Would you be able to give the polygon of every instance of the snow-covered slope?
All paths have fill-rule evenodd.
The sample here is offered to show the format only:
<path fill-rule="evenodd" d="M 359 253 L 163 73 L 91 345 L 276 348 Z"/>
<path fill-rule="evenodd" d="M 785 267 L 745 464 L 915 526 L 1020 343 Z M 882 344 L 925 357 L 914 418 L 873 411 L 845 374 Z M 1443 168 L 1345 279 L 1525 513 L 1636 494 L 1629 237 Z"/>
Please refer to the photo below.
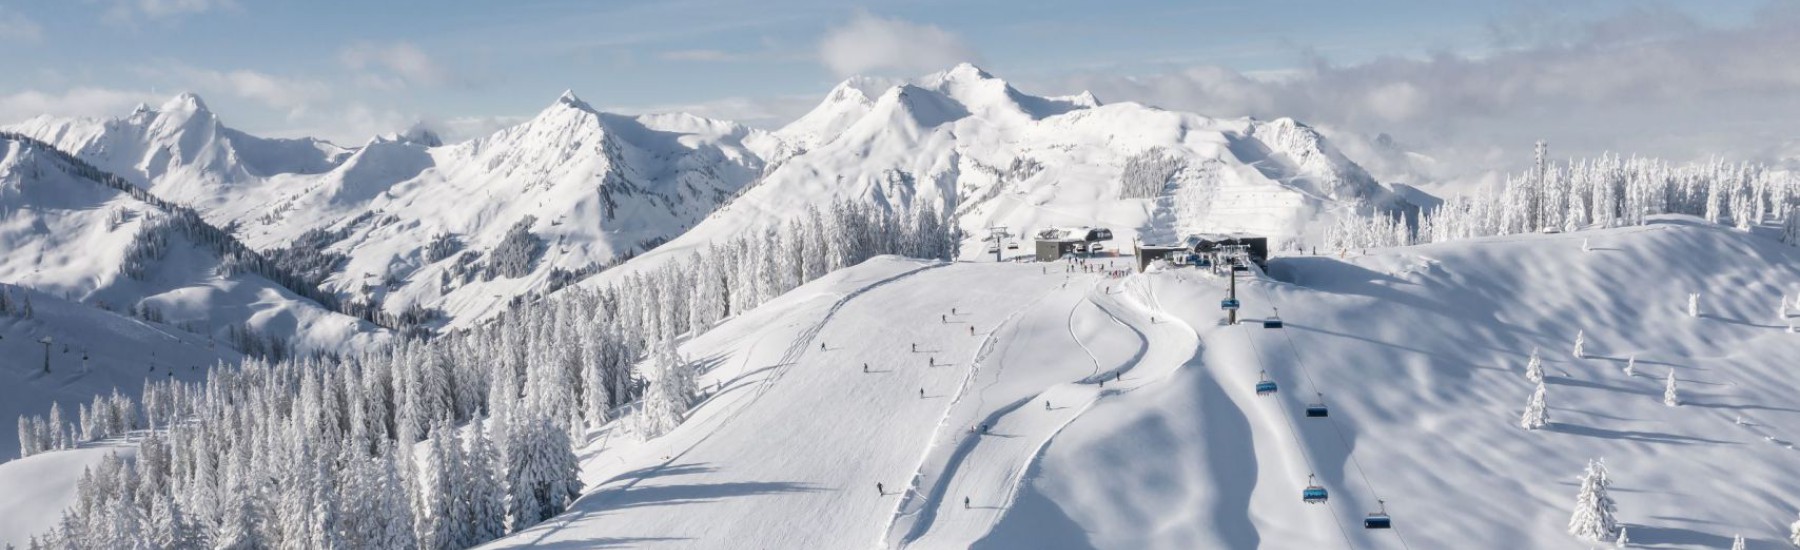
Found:
<path fill-rule="evenodd" d="M 80 174 L 80 169 L 51 152 L 21 140 L 0 139 L 0 251 L 0 281 L 118 312 L 132 312 L 226 342 L 231 328 L 246 328 L 310 350 L 337 349 L 381 339 L 374 326 L 334 312 L 260 276 L 248 273 L 226 274 L 216 248 L 197 244 L 172 213 Z"/>
<path fill-rule="evenodd" d="M 637 547 L 1204 548 L 1546 548 L 1582 546 L 1564 532 L 1579 473 L 1588 459 L 1606 458 L 1620 515 L 1635 543 L 1666 548 L 1717 548 L 1739 533 L 1772 548 L 1786 531 L 1800 482 L 1791 476 L 1800 410 L 1791 394 L 1800 345 L 1775 306 L 1797 275 L 1800 252 L 1774 241 L 1674 216 L 1645 226 L 1561 235 L 1523 235 L 1386 250 L 1348 259 L 1291 256 L 1239 284 L 1248 324 L 1221 325 L 1217 306 L 1225 281 L 1197 270 L 1177 269 L 1117 279 L 1051 264 L 921 263 L 883 258 L 821 279 L 686 343 L 684 353 L 705 366 L 707 397 L 685 424 L 665 437 L 641 443 L 610 431 L 583 453 L 589 492 L 571 512 L 494 545 L 617 544 Z M 1518 427 L 1532 385 L 1522 371 L 1533 346 L 1544 355 L 1553 426 L 1534 432 Z M 1382 498 L 1398 527 L 1391 532 L 1359 529 Z M 1311 474 L 1332 493 L 1328 504 L 1305 505 L 1299 494 Z M 1675 372 L 1683 405 L 1662 404 L 1663 375 Z M 1329 418 L 1305 418 L 1300 409 L 1322 392 Z M 1251 388 L 1265 369 L 1282 390 L 1258 397 Z M 1699 318 L 1684 311 L 1688 292 L 1703 294 Z M 1577 331 L 1586 331 L 1586 358 L 1569 353 Z M 1286 329 L 1260 327 L 1278 307 Z M 1637 375 L 1620 370 L 1635 355 Z"/>
<path fill-rule="evenodd" d="M 1032 96 L 969 64 L 907 83 L 858 78 L 837 85 L 817 108 L 777 133 L 805 150 L 775 165 L 757 184 L 694 229 L 650 256 L 682 254 L 789 218 L 811 206 L 823 208 L 836 201 L 867 201 L 904 214 L 928 208 L 949 214 L 970 236 L 964 252 L 978 257 L 989 226 L 1004 226 L 1019 237 L 1052 226 L 1095 226 L 1113 229 L 1116 247 L 1128 247 L 1132 237 L 1168 243 L 1190 233 L 1246 231 L 1285 240 L 1308 236 L 1306 222 L 1326 211 L 1346 209 L 1362 212 L 1403 209 L 1409 206 L 1333 148 L 1318 132 L 1293 120 L 1215 119 L 1131 103 L 1102 105 L 1089 94 L 1057 98 Z"/>

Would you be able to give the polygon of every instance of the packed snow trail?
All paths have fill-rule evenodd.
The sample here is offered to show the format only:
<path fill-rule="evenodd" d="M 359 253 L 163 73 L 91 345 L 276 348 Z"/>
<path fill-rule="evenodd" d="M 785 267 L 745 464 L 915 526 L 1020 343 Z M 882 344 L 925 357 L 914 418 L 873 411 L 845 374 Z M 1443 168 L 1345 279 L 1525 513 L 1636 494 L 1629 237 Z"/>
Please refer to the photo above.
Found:
<path fill-rule="evenodd" d="M 766 359 L 747 363 L 761 397 L 716 400 L 695 411 L 691 420 L 669 435 L 634 447 L 620 444 L 617 457 L 595 460 L 614 474 L 601 481 L 567 514 L 502 541 L 494 546 L 567 544 L 695 547 L 864 548 L 875 544 L 958 388 L 968 377 L 970 358 L 986 339 L 969 335 L 968 327 L 991 328 L 1030 304 L 1032 295 L 1077 295 L 1087 287 L 1080 274 L 1043 273 L 1037 265 L 955 264 L 914 273 L 887 286 L 840 278 L 815 283 L 858 285 L 834 290 L 855 296 L 818 315 L 817 330 L 772 325 L 766 329 L 792 336 L 793 363 L 762 374 Z M 744 339 L 709 342 L 710 334 L 683 351 L 700 362 L 725 361 L 745 343 Z M 743 376 L 742 369 L 720 369 L 707 376 Z M 880 260 L 848 272 L 885 269 Z M 738 380 L 719 397 L 748 389 Z M 726 325 L 762 320 L 753 312 Z M 714 344 L 728 347 L 716 350 L 693 349 Z M 708 408 L 727 412 L 722 419 Z"/>
<path fill-rule="evenodd" d="M 1081 364 L 1070 361 L 1071 351 L 1043 345 L 1043 339 L 1026 348 L 1007 348 L 982 365 L 983 378 L 990 380 L 981 390 L 982 401 L 1006 404 L 990 414 L 976 414 L 991 426 L 989 434 L 961 434 L 959 443 L 933 477 L 938 480 L 922 511 L 902 540 L 903 545 L 922 548 L 966 548 L 985 537 L 1010 507 L 1024 476 L 1056 434 L 1100 399 L 1159 383 L 1193 357 L 1197 344 L 1193 332 L 1164 316 L 1161 323 L 1153 322 L 1154 313 L 1123 301 L 1125 281 L 1101 280 L 1072 308 L 1066 322 L 1074 345 L 1087 352 L 1096 348 L 1110 356 L 1104 360 L 1092 355 L 1094 370 L 1082 373 Z M 1060 363 L 1067 381 L 1055 384 L 1026 400 L 1012 399 L 1034 385 L 1020 384 L 1030 378 L 1015 374 L 1024 369 L 1050 370 Z M 1129 336 L 1076 330 L 1078 319 L 1128 330 Z M 1117 359 L 1123 349 L 1136 351 L 1129 358 Z M 1047 411 L 1038 405 L 1047 402 L 1053 404 Z M 1003 370 L 1012 373 L 1002 379 Z"/>

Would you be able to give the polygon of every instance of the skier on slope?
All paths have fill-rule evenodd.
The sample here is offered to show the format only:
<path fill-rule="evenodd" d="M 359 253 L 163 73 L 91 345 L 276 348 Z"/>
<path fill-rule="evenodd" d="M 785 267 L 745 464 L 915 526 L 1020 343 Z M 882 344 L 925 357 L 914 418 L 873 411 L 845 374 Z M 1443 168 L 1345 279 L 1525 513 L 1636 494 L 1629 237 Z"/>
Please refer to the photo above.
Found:
<path fill-rule="evenodd" d="M 921 387 L 919 391 L 920 397 L 922 400 L 925 396 L 925 390 Z"/>
<path fill-rule="evenodd" d="M 824 342 L 820 342 L 820 347 L 821 351 L 827 350 L 826 349 L 826 345 Z"/>
<path fill-rule="evenodd" d="M 865 374 L 869 372 L 869 367 L 867 363 L 863 363 L 862 370 Z"/>
<path fill-rule="evenodd" d="M 969 497 L 965 496 L 964 502 L 963 502 L 965 509 L 969 508 L 970 506 L 970 502 L 971 502 Z"/>
<path fill-rule="evenodd" d="M 975 328 L 971 325 L 969 328 L 969 331 L 972 337 L 975 335 Z"/>
<path fill-rule="evenodd" d="M 917 347 L 916 343 L 912 343 L 911 346 L 911 351 L 915 353 L 917 352 Z"/>
<path fill-rule="evenodd" d="M 878 491 L 881 495 L 885 495 L 885 490 L 882 483 L 879 482 L 876 484 L 877 486 Z"/>

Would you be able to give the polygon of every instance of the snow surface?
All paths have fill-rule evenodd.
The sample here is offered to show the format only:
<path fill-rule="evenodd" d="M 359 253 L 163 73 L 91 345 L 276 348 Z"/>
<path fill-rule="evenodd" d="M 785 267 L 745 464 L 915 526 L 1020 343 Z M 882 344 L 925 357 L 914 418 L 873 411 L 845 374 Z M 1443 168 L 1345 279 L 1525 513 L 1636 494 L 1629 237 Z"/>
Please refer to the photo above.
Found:
<path fill-rule="evenodd" d="M 1774 310 L 1800 252 L 1770 239 L 1670 216 L 1647 226 L 1558 235 L 1523 235 L 1384 250 L 1350 258 L 1288 257 L 1239 282 L 1246 324 L 1221 325 L 1222 278 L 1184 267 L 1121 279 L 1063 271 L 1063 264 L 924 263 L 886 258 L 841 271 L 693 339 L 682 350 L 707 368 L 702 387 L 717 390 L 672 434 L 645 443 L 604 429 L 582 454 L 589 491 L 570 513 L 491 545 L 825 548 L 897 547 L 944 548 L 1403 548 L 1470 548 L 1579 547 L 1564 531 L 1577 475 L 1589 458 L 1606 458 L 1623 520 L 1637 544 L 1666 548 L 1722 548 L 1736 532 L 1772 548 L 1792 517 L 1794 438 L 1800 415 L 1791 396 L 1800 345 Z M 1532 388 L 1522 370 L 1533 345 L 1542 348 L 1548 374 L 1552 427 L 1527 432 L 1516 421 Z M 1384 498 L 1398 529 L 1366 532 L 1359 523 Z M 1683 387 L 1682 407 L 1661 404 L 1661 376 L 1672 368 Z M 1310 473 L 1332 492 L 1328 504 L 1306 505 L 1298 496 Z M 1317 392 L 1332 407 L 1329 419 L 1307 419 L 1299 413 Z M 1251 387 L 1264 369 L 1282 386 L 1277 396 L 1256 397 Z M 1576 359 L 1568 351 L 1577 329 L 1587 332 L 1589 358 Z M 1704 315 L 1686 316 L 1685 294 L 1702 291 Z M 1277 307 L 1287 329 L 1260 328 Z M 1638 377 L 1619 369 L 1635 353 Z"/>

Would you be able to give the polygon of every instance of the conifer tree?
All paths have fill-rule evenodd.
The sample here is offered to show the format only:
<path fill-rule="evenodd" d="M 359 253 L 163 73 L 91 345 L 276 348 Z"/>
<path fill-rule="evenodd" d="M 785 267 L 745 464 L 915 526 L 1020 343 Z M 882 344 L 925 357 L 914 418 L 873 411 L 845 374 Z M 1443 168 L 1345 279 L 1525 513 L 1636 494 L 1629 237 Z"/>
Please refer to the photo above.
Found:
<path fill-rule="evenodd" d="M 1620 532 L 1615 516 L 1616 507 L 1607 492 L 1609 481 L 1606 476 L 1604 465 L 1599 461 L 1590 461 L 1587 469 L 1582 479 L 1575 507 L 1568 525 L 1569 533 L 1583 539 L 1591 541 L 1604 541 L 1612 538 Z"/>
<path fill-rule="evenodd" d="M 1529 381 L 1536 382 L 1542 382 L 1544 379 L 1544 373 L 1538 348 L 1534 347 L 1530 356 L 1526 369 L 1526 377 Z"/>
<path fill-rule="evenodd" d="M 1546 426 L 1549 421 L 1546 402 L 1546 385 L 1540 381 L 1531 395 L 1529 399 L 1527 407 L 1521 420 L 1521 427 L 1530 430 L 1535 430 Z"/>
<path fill-rule="evenodd" d="M 506 509 L 505 504 L 505 490 L 501 484 L 502 478 L 498 456 L 493 444 L 482 427 L 483 419 L 476 419 L 465 430 L 469 445 L 465 461 L 467 480 L 462 486 L 462 502 L 466 503 L 467 509 L 460 522 L 467 527 L 462 539 L 466 546 L 474 546 L 496 539 L 505 534 Z"/>
<path fill-rule="evenodd" d="M 1672 368 L 1666 377 L 1665 388 L 1663 396 L 1663 403 L 1667 406 L 1677 406 L 1681 404 L 1678 393 L 1676 379 Z"/>
<path fill-rule="evenodd" d="M 1636 373 L 1635 368 L 1635 354 L 1629 357 L 1627 364 L 1622 371 L 1628 376 L 1635 376 Z"/>
<path fill-rule="evenodd" d="M 1583 330 L 1579 330 L 1575 340 L 1572 352 L 1574 357 L 1578 359 L 1582 359 L 1585 358 L 1584 346 L 1585 346 L 1585 333 Z"/>
<path fill-rule="evenodd" d="M 1734 535 L 1731 550 L 1746 550 L 1746 539 L 1740 534 Z"/>
<path fill-rule="evenodd" d="M 1688 313 L 1690 317 L 1699 317 L 1700 313 L 1700 304 L 1699 300 L 1700 296 L 1698 293 L 1690 293 L 1688 296 Z"/>
<path fill-rule="evenodd" d="M 564 429 L 560 428 L 547 412 L 533 410 L 515 417 L 519 421 L 511 431 L 512 442 L 506 455 L 509 465 L 507 472 L 508 499 L 507 504 L 510 529 L 517 532 L 563 512 L 580 493 L 579 464 Z"/>

